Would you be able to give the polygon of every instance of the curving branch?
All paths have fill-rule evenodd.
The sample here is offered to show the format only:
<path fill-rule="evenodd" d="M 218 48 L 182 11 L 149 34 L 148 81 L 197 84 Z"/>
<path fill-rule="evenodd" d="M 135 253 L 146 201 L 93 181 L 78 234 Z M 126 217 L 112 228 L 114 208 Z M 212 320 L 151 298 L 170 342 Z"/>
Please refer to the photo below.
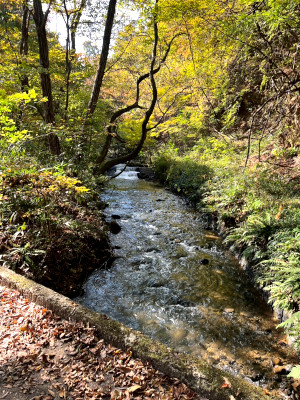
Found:
<path fill-rule="evenodd" d="M 147 126 L 152 115 L 157 101 L 157 88 L 154 75 L 160 70 L 161 64 L 155 69 L 155 67 L 157 56 L 157 49 L 159 40 L 157 18 L 157 8 L 158 0 L 156 0 L 155 6 L 153 27 L 154 33 L 154 41 L 153 46 L 151 63 L 149 72 L 145 74 L 138 78 L 137 83 L 137 93 L 136 102 L 130 106 L 127 106 L 134 108 L 138 107 L 139 92 L 139 86 L 142 81 L 148 77 L 150 78 L 151 85 L 152 91 L 152 98 L 151 103 L 145 114 L 142 124 L 142 131 L 140 139 L 137 145 L 134 150 L 130 153 L 105 162 L 101 165 L 98 170 L 94 171 L 103 174 L 112 167 L 119 164 L 128 162 L 136 157 L 139 153 L 142 148 L 145 141 L 147 137 Z M 167 51 L 168 53 L 170 50 L 171 45 Z"/>
<path fill-rule="evenodd" d="M 152 59 L 150 71 L 138 77 L 136 81 L 136 95 L 135 102 L 127 106 L 116 111 L 111 117 L 109 126 L 107 128 L 107 134 L 105 142 L 103 146 L 100 154 L 96 160 L 96 165 L 98 166 L 103 163 L 107 155 L 111 145 L 115 133 L 112 127 L 116 120 L 121 116 L 133 110 L 138 108 L 143 109 L 143 107 L 139 105 L 140 91 L 140 85 L 143 81 L 152 76 L 152 77 L 160 71 L 161 67 L 165 62 L 171 49 L 173 43 L 176 38 L 186 33 L 178 33 L 173 36 L 169 43 L 168 42 L 167 48 L 158 66 L 154 68 L 156 60 L 157 54 L 157 49 L 158 41 L 156 44 L 155 55 L 155 59 L 153 64 L 153 54 Z M 158 34 L 157 22 L 156 24 L 157 36 Z M 156 36 L 154 39 L 154 47 L 155 45 Z"/>
<path fill-rule="evenodd" d="M 175 95 L 172 102 L 170 103 L 166 109 L 166 110 L 163 111 L 160 109 L 162 113 L 162 114 L 157 123 L 151 127 L 146 129 L 148 130 L 146 131 L 150 131 L 156 129 L 164 120 L 168 112 L 176 102 L 178 96 L 185 92 L 186 89 L 188 89 L 188 87 L 186 87 L 184 88 L 175 94 Z"/>

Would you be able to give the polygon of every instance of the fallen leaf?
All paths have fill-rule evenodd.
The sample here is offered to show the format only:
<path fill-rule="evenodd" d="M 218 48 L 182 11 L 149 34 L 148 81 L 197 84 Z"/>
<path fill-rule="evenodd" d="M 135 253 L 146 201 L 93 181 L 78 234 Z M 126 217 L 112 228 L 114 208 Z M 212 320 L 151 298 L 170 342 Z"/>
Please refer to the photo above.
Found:
<path fill-rule="evenodd" d="M 263 389 L 264 393 L 264 394 L 269 395 L 270 395 L 270 393 L 267 389 Z"/>
<path fill-rule="evenodd" d="M 128 373 L 132 371 L 132 368 L 128 367 L 126 367 L 122 366 L 118 368 L 124 373 Z"/>
<path fill-rule="evenodd" d="M 132 393 L 137 390 L 141 388 L 141 386 L 139 385 L 133 385 L 133 386 L 127 389 L 126 391 L 130 393 Z"/>
<path fill-rule="evenodd" d="M 299 388 L 300 384 L 300 380 L 295 380 L 292 384 L 292 386 L 295 391 Z"/>
<path fill-rule="evenodd" d="M 273 369 L 274 373 L 279 374 L 283 372 L 287 372 L 286 371 L 287 366 L 282 366 L 276 365 Z"/>
<path fill-rule="evenodd" d="M 232 386 L 229 380 L 225 377 L 223 377 L 224 381 L 224 382 L 221 386 L 221 388 L 231 388 Z"/>
<path fill-rule="evenodd" d="M 116 389 L 115 389 L 111 392 L 110 397 L 111 395 L 111 400 L 115 400 L 118 399 L 119 396 L 123 394 L 122 393 L 120 390 Z"/>
<path fill-rule="evenodd" d="M 27 332 L 29 328 L 27 323 L 26 325 L 25 323 L 25 325 L 23 325 L 20 327 L 20 331 L 24 331 L 25 332 L 26 331 Z"/>

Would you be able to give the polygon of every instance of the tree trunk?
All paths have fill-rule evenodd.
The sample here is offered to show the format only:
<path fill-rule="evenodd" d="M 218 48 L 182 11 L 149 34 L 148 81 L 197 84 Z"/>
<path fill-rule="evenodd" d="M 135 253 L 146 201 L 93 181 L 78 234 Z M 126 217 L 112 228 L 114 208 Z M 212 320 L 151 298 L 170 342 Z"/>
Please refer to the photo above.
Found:
<path fill-rule="evenodd" d="M 74 55 L 76 52 L 76 34 L 79 23 L 84 9 L 86 4 L 86 0 L 81 0 L 81 2 L 77 12 L 71 17 L 71 27 L 70 25 L 71 31 L 70 33 L 71 37 L 71 50 Z"/>
<path fill-rule="evenodd" d="M 109 51 L 110 45 L 111 36 L 115 13 L 116 8 L 117 0 L 110 0 L 107 15 L 103 41 L 101 54 L 97 71 L 95 79 L 92 93 L 89 101 L 86 119 L 92 116 L 96 108 L 99 97 L 104 75 Z"/>
<path fill-rule="evenodd" d="M 172 45 L 174 41 L 177 37 L 182 35 L 184 33 L 178 32 L 180 33 L 175 34 L 168 44 L 167 48 L 164 55 L 155 69 L 150 68 L 149 72 L 146 73 L 138 77 L 136 83 L 136 99 L 132 104 L 122 108 L 116 111 L 112 116 L 107 131 L 106 139 L 100 154 L 99 155 L 96 160 L 96 166 L 94 170 L 96 174 L 103 169 L 103 171 L 109 169 L 111 166 L 107 168 L 104 165 L 99 168 L 100 165 L 104 162 L 110 148 L 112 141 L 113 137 L 118 138 L 115 134 L 115 123 L 118 118 L 123 115 L 137 108 L 144 108 L 139 105 L 140 91 L 140 86 L 142 82 L 146 79 L 151 77 L 151 83 L 154 78 L 154 75 L 160 71 L 161 67 L 166 61 Z M 158 41 L 158 35 L 157 26 L 156 24 L 155 33 L 154 46 L 156 46 L 155 41 Z M 155 64 L 155 58 L 152 57 L 153 68 Z M 152 89 L 156 90 L 155 86 L 155 82 L 153 82 Z M 145 127 L 146 130 L 144 135 L 145 141 L 147 133 L 147 128 Z M 134 158 L 137 154 L 134 153 L 131 157 Z M 153 93 L 154 97 L 155 95 L 154 91 Z M 117 165 L 118 163 L 112 165 Z M 149 122 L 150 116 L 148 120 Z"/>
<path fill-rule="evenodd" d="M 140 139 L 134 150 L 130 153 L 126 155 L 115 158 L 116 159 L 109 160 L 100 165 L 99 169 L 96 167 L 94 172 L 98 173 L 103 174 L 107 171 L 112 167 L 119 164 L 128 162 L 137 157 L 142 148 L 147 137 L 148 128 L 147 127 L 150 119 L 153 113 L 157 100 L 157 89 L 155 79 L 154 77 L 155 73 L 155 66 L 157 55 L 157 49 L 159 38 L 158 34 L 157 15 L 157 9 L 155 9 L 154 16 L 154 21 L 153 25 L 154 33 L 154 41 L 153 46 L 152 57 L 149 74 L 151 84 L 152 92 L 152 98 L 151 103 L 145 114 L 142 125 L 142 130 Z M 156 0 L 156 5 L 157 7 L 158 0 Z"/>
<path fill-rule="evenodd" d="M 21 38 L 19 52 L 21 57 L 29 55 L 28 54 L 28 34 L 30 19 L 30 13 L 28 7 L 26 3 L 23 3 L 23 13 L 21 31 Z M 22 92 L 28 92 L 29 84 L 28 76 L 26 74 L 22 74 L 21 79 L 21 88 Z"/>
<path fill-rule="evenodd" d="M 63 5 L 65 17 L 65 23 L 67 32 L 66 45 L 65 61 L 66 67 L 66 88 L 65 111 L 65 119 L 67 119 L 68 113 L 70 93 L 70 78 L 72 71 L 73 66 L 73 62 L 75 58 L 76 48 L 76 33 L 83 11 L 86 4 L 86 0 L 81 0 L 80 7 L 76 10 L 68 10 L 66 0 L 64 0 Z"/>
<path fill-rule="evenodd" d="M 46 24 L 51 4 L 50 0 L 49 6 L 45 14 L 43 13 L 41 0 L 33 0 L 33 16 L 36 28 L 39 50 L 40 74 L 41 84 L 43 96 L 48 99 L 44 104 L 44 119 L 47 124 L 51 124 L 55 123 L 55 117 L 54 113 L 52 91 L 51 84 L 51 80 L 49 70 L 49 56 L 48 43 L 46 31 Z M 50 131 L 48 138 L 49 149 L 53 155 L 58 155 L 61 153 L 59 140 L 56 134 Z"/>

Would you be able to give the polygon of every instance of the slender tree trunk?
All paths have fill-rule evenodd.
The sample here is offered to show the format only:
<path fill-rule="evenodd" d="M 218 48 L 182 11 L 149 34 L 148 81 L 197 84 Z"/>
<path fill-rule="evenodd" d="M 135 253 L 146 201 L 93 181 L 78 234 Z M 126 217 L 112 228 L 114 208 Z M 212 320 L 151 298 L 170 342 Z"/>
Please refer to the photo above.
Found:
<path fill-rule="evenodd" d="M 66 0 L 63 1 L 65 17 L 65 22 L 67 31 L 66 46 L 66 62 L 65 60 L 66 68 L 66 88 L 65 111 L 65 120 L 67 117 L 69 105 L 70 91 L 70 78 L 72 71 L 73 66 L 73 62 L 75 58 L 76 48 L 76 33 L 84 8 L 86 4 L 86 0 L 81 0 L 80 4 L 78 9 L 70 11 L 67 8 Z"/>
<path fill-rule="evenodd" d="M 33 0 L 33 16 L 36 28 L 39 50 L 40 74 L 41 84 L 43 96 L 48 99 L 44 104 L 44 119 L 47 124 L 51 124 L 55 123 L 55 118 L 53 104 L 53 100 L 51 84 L 51 79 L 49 71 L 49 56 L 48 43 L 46 31 L 46 24 L 51 4 L 50 0 L 49 6 L 45 14 L 42 9 L 42 5 L 41 0 Z M 49 148 L 53 155 L 58 155 L 61 153 L 59 140 L 56 134 L 50 131 L 48 138 Z"/>
<path fill-rule="evenodd" d="M 70 31 L 71 39 L 71 50 L 74 55 L 76 52 L 76 34 L 79 23 L 84 9 L 86 4 L 86 0 L 81 0 L 81 2 L 77 12 L 74 15 L 71 20 L 71 33 Z"/>
<path fill-rule="evenodd" d="M 26 3 L 23 3 L 23 13 L 21 31 L 21 38 L 19 51 L 21 58 L 26 57 L 28 54 L 28 34 L 30 19 L 30 13 L 28 7 Z M 21 79 L 21 90 L 27 92 L 28 92 L 29 82 L 28 76 L 26 74 L 22 74 Z"/>
<path fill-rule="evenodd" d="M 154 76 L 155 76 L 155 66 L 157 55 L 157 49 L 159 38 L 158 32 L 157 17 L 157 9 L 155 9 L 154 16 L 154 21 L 153 25 L 154 33 L 154 40 L 153 45 L 152 58 L 150 66 L 149 75 L 152 91 L 152 98 L 151 103 L 145 114 L 142 124 L 142 130 L 140 139 L 134 150 L 130 153 L 105 162 L 101 164 L 99 168 L 96 167 L 94 172 L 98 173 L 103 174 L 112 167 L 119 164 L 128 162 L 137 157 L 143 146 L 147 137 L 148 130 L 148 124 L 151 117 L 153 113 L 157 100 L 157 88 Z M 156 7 L 158 3 L 158 0 L 156 0 Z"/>
<path fill-rule="evenodd" d="M 70 84 L 70 77 L 72 69 L 72 55 L 70 49 L 70 26 L 69 19 L 70 21 L 70 16 L 66 7 L 66 3 L 64 2 L 65 7 L 66 19 L 67 36 L 66 41 L 65 63 L 66 67 L 66 89 L 65 110 L 65 119 L 67 119 L 68 110 L 69 104 Z"/>
<path fill-rule="evenodd" d="M 107 15 L 103 41 L 101 54 L 97 71 L 95 79 L 92 93 L 89 101 L 86 119 L 92 116 L 96 108 L 99 97 L 104 75 L 110 46 L 111 36 L 114 19 L 117 1 L 118 0 L 110 0 Z"/>

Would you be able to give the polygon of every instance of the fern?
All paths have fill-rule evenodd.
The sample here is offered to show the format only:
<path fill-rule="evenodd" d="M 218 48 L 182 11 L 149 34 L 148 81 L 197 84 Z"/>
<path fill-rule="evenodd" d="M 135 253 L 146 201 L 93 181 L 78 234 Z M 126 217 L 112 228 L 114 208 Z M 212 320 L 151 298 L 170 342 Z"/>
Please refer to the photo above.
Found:
<path fill-rule="evenodd" d="M 300 311 L 299 311 L 295 313 L 289 318 L 288 319 L 277 326 L 279 328 L 289 329 L 298 325 L 300 329 Z"/>

